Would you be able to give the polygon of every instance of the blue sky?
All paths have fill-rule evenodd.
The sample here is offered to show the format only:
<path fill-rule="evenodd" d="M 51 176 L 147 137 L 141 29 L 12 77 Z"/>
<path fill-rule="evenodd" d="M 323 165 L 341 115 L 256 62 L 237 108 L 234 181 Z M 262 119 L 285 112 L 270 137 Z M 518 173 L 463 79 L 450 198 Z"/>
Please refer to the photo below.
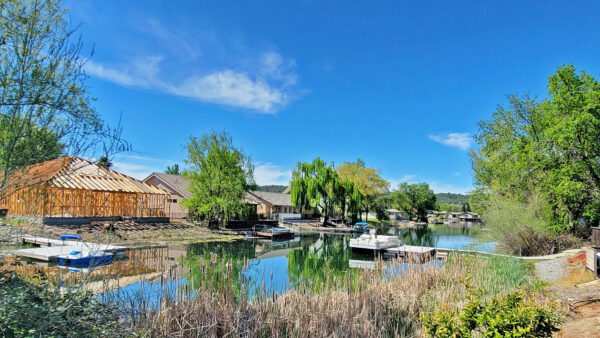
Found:
<path fill-rule="evenodd" d="M 318 156 L 338 164 L 360 158 L 381 171 L 381 175 L 395 186 L 400 182 L 428 182 L 436 192 L 466 192 L 472 188 L 472 175 L 468 152 L 473 146 L 471 137 L 477 130 L 477 121 L 488 118 L 509 93 L 546 95 L 546 78 L 560 65 L 570 63 L 594 75 L 600 74 L 600 3 L 595 1 L 388 1 L 377 2 L 283 1 L 70 1 L 64 2 L 74 23 L 80 23 L 86 53 L 96 50 L 86 66 L 95 105 L 108 122 L 115 122 L 121 114 L 124 136 L 133 144 L 134 151 L 115 157 L 115 168 L 140 179 L 153 171 L 163 171 L 167 165 L 184 161 L 186 138 L 215 130 L 226 130 L 255 163 L 255 174 L 258 184 L 286 184 L 297 161 L 309 161 Z"/>

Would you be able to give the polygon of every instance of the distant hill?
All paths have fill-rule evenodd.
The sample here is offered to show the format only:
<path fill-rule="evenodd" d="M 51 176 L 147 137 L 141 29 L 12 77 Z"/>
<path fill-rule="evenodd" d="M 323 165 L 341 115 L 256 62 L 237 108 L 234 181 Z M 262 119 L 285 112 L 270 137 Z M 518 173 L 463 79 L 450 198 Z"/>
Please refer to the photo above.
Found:
<path fill-rule="evenodd" d="M 285 189 L 288 186 L 282 185 L 262 185 L 264 186 L 259 186 L 259 191 L 272 192 L 282 193 Z"/>
<path fill-rule="evenodd" d="M 438 193 L 436 195 L 438 203 L 443 204 L 459 204 L 468 203 L 469 195 L 462 194 L 448 193 Z"/>

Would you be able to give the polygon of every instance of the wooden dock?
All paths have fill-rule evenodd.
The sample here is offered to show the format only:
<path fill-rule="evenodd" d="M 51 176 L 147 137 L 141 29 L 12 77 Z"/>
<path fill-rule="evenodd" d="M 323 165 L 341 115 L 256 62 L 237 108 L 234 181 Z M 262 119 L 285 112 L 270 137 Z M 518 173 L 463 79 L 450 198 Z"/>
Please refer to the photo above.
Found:
<path fill-rule="evenodd" d="M 273 234 L 272 232 L 262 231 L 248 231 L 245 233 L 251 237 L 263 238 L 277 240 L 291 239 L 295 237 L 295 233 L 291 232 L 287 232 L 277 233 Z"/>
<path fill-rule="evenodd" d="M 32 248 L 15 250 L 12 253 L 17 256 L 21 257 L 34 259 L 42 261 L 51 262 L 58 261 L 61 254 L 67 254 L 71 251 L 77 250 L 86 249 L 82 243 L 77 241 L 66 241 L 51 239 L 42 237 L 24 236 L 22 242 L 41 246 L 36 248 Z M 121 246 L 117 246 L 87 242 L 85 243 L 90 249 L 97 250 L 102 250 L 111 253 L 118 253 L 128 251 L 129 248 Z"/>
<path fill-rule="evenodd" d="M 437 249 L 432 247 L 415 246 L 405 245 L 400 246 L 383 250 L 385 253 L 392 254 L 398 257 L 421 262 L 425 262 L 431 260 L 435 258 Z"/>

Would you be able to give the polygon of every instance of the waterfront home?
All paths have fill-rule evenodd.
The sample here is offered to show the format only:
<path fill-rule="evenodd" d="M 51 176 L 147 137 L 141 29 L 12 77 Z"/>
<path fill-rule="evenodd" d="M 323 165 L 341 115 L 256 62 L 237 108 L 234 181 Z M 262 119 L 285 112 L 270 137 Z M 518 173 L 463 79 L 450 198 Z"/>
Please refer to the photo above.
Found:
<path fill-rule="evenodd" d="M 170 206 L 168 202 L 169 195 L 166 191 L 105 167 L 77 157 L 64 157 L 28 166 L 10 176 L 6 185 L 0 195 L 0 208 L 7 209 L 7 214 L 31 217 L 46 224 L 88 224 L 92 221 L 114 220 L 125 218 L 132 218 L 137 221 L 168 222 Z"/>
<path fill-rule="evenodd" d="M 182 204 L 183 200 L 190 197 L 189 186 L 189 181 L 180 175 L 176 175 L 163 173 L 154 172 L 143 180 L 146 183 L 161 188 L 169 193 L 169 197 L 168 201 L 170 205 L 170 218 L 175 219 L 184 219 L 189 217 L 189 211 Z"/>
<path fill-rule="evenodd" d="M 301 208 L 294 207 L 291 202 L 291 195 L 286 193 L 280 193 L 260 191 L 250 191 L 247 195 L 247 200 L 254 201 L 257 205 L 257 213 L 260 218 L 273 219 L 279 220 L 285 218 L 302 218 Z"/>

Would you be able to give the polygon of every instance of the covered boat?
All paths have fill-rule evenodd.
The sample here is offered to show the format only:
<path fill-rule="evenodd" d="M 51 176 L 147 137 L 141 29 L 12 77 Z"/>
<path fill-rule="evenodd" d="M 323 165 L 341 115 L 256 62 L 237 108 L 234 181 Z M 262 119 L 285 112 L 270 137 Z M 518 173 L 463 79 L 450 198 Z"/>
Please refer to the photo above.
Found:
<path fill-rule="evenodd" d="M 112 260 L 113 254 L 99 249 L 91 248 L 84 242 L 80 236 L 74 235 L 62 235 L 61 238 L 62 242 L 69 240 L 76 240 L 75 244 L 68 244 L 62 246 L 70 252 L 59 255 L 59 264 L 65 266 L 72 266 L 85 267 L 109 264 Z"/>
<path fill-rule="evenodd" d="M 366 233 L 370 232 L 369 231 L 367 222 L 358 222 L 354 224 L 352 228 L 353 232 Z"/>

